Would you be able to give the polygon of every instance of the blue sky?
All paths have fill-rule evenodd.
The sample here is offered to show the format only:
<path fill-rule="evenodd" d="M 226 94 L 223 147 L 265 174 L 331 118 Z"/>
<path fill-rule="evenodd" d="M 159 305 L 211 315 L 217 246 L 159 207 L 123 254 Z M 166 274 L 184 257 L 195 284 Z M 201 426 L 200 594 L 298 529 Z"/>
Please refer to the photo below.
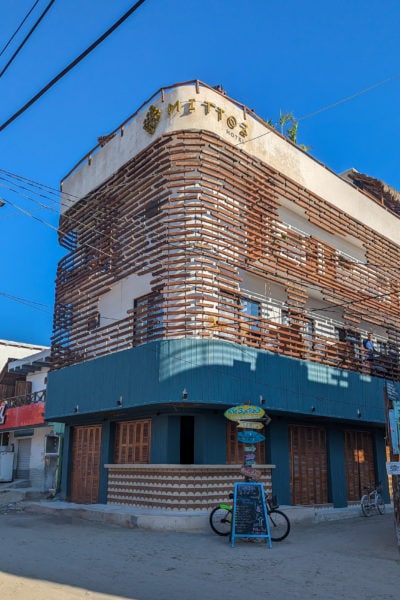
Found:
<path fill-rule="evenodd" d="M 262 118 L 278 120 L 280 112 L 291 112 L 300 120 L 298 142 L 312 147 L 309 153 L 338 173 L 353 167 L 400 189 L 399 151 L 400 125 L 400 38 L 398 34 L 400 7 L 398 0 L 279 1 L 249 0 L 245 3 L 234 0 L 147 0 L 126 22 L 34 105 L 0 133 L 0 196 L 8 203 L 0 209 L 1 254 L 0 279 L 0 338 L 39 344 L 50 344 L 56 266 L 63 253 L 57 242 L 57 194 L 61 178 L 95 145 L 98 137 L 114 129 L 161 86 L 197 78 L 210 85 L 222 84 L 228 95 L 255 110 Z M 57 0 L 0 81 L 0 120 L 2 124 L 133 5 L 134 0 Z M 1 0 L 0 5 L 0 53 L 35 0 Z M 0 57 L 0 71 L 49 1 L 41 0 L 18 36 Z M 318 114 L 302 118 L 390 78 L 388 82 Z M 3 175 L 5 171 L 48 187 L 33 188 L 20 179 Z"/>

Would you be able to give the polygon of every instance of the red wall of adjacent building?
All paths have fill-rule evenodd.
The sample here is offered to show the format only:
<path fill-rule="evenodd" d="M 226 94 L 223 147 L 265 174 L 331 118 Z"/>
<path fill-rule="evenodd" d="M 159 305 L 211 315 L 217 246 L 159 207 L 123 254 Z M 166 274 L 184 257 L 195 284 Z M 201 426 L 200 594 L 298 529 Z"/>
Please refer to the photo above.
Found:
<path fill-rule="evenodd" d="M 29 426 L 40 425 L 44 423 L 45 401 L 17 407 L 11 408 L 6 407 L 4 414 L 5 418 L 4 424 L 0 426 L 0 431 L 7 430 Z"/>

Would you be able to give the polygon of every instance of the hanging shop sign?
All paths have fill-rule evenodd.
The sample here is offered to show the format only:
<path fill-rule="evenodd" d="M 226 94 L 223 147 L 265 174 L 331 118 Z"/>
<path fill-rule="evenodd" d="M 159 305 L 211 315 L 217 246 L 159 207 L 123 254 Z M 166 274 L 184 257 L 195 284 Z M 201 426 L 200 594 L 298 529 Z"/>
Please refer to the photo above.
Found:
<path fill-rule="evenodd" d="M 253 452 L 249 453 L 246 453 L 245 456 L 245 460 L 246 464 L 250 464 L 250 463 L 254 464 L 256 457 L 255 453 Z"/>
<path fill-rule="evenodd" d="M 247 429 L 263 429 L 265 424 L 261 421 L 252 421 L 240 420 L 236 423 L 238 428 Z"/>
<path fill-rule="evenodd" d="M 257 451 L 256 450 L 256 446 L 252 445 L 248 445 L 244 447 L 244 449 L 245 453 L 249 453 Z"/>
<path fill-rule="evenodd" d="M 390 475 L 400 475 L 400 462 L 387 462 L 386 465 L 387 474 Z"/>
<path fill-rule="evenodd" d="M 396 411 L 393 409 L 388 409 L 388 422 L 390 433 L 390 437 L 392 449 L 393 453 L 397 455 L 400 453 L 400 419 L 396 417 Z"/>
<path fill-rule="evenodd" d="M 256 431 L 252 430 L 243 430 L 245 431 L 240 431 L 238 434 L 238 441 L 247 444 L 256 444 L 261 442 L 265 440 L 265 436 Z"/>
<path fill-rule="evenodd" d="M 265 413 L 264 409 L 260 407 L 252 405 L 246 404 L 242 405 L 234 406 L 225 411 L 224 415 L 228 420 L 235 421 L 239 421 L 247 419 L 245 418 L 254 419 L 258 419 L 263 417 Z"/>
<path fill-rule="evenodd" d="M 240 473 L 246 478 L 248 478 L 254 481 L 258 481 L 260 478 L 260 474 L 257 470 L 257 469 L 251 466 L 246 466 L 246 465 L 242 467 L 241 468 Z"/>

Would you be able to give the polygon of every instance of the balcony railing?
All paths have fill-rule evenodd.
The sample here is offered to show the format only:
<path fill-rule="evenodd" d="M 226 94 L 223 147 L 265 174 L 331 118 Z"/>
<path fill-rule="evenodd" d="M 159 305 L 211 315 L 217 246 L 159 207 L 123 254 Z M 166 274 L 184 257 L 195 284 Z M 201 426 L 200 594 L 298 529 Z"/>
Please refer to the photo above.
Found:
<path fill-rule="evenodd" d="M 398 345 L 387 343 L 384 351 L 371 355 L 362 345 L 359 338 L 349 338 L 343 341 L 332 335 L 325 335 L 315 332 L 308 332 L 299 325 L 284 325 L 272 320 L 244 315 L 237 311 L 237 307 L 232 307 L 228 313 L 228 307 L 220 314 L 207 314 L 199 308 L 193 308 L 185 314 L 172 314 L 165 311 L 154 327 L 154 318 L 145 320 L 142 315 L 138 325 L 136 310 L 128 317 L 89 331 L 83 328 L 71 335 L 68 344 L 59 343 L 54 339 L 52 351 L 53 368 L 59 368 L 89 360 L 156 340 L 187 337 L 220 339 L 296 358 L 325 364 L 330 366 L 400 381 L 400 366 Z"/>
<path fill-rule="evenodd" d="M 35 403 L 44 402 L 46 398 L 46 390 L 42 390 L 34 392 L 28 394 L 11 397 L 6 399 L 7 404 L 7 408 L 12 408 L 29 405 Z"/>

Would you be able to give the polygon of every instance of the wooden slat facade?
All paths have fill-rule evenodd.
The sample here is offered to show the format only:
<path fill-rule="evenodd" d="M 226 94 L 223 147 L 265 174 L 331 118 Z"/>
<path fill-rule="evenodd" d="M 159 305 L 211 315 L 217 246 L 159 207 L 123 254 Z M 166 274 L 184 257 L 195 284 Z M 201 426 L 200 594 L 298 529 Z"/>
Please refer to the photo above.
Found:
<path fill-rule="evenodd" d="M 275 170 L 246 153 L 241 147 L 230 145 L 211 133 L 203 131 L 186 131 L 163 136 L 122 167 L 96 191 L 74 205 L 60 217 L 59 240 L 70 252 L 58 265 L 52 353 L 53 368 L 63 367 L 157 339 L 188 336 L 217 338 L 338 367 L 368 373 L 399 380 L 400 305 L 395 265 L 400 263 L 400 248 Z M 374 366 L 367 361 L 361 345 L 357 354 L 346 338 L 307 331 L 307 322 L 316 316 L 309 306 L 310 292 L 314 288 L 324 307 L 335 307 L 343 330 L 360 334 L 361 327 L 380 328 L 385 342 Z M 281 285 L 285 291 L 287 323 L 259 314 L 256 326 L 250 327 L 241 307 L 243 272 L 261 277 L 267 285 Z M 139 303 L 132 297 L 132 309 L 118 321 L 98 313 L 98 299 L 131 274 L 151 275 L 151 293 Z M 304 212 L 304 217 L 324 231 L 345 237 L 354 236 L 362 247 L 366 262 L 349 259 L 320 237 L 305 235 L 287 225 L 279 215 L 279 208 L 288 202 Z M 366 203 L 373 201 L 366 195 Z"/>

